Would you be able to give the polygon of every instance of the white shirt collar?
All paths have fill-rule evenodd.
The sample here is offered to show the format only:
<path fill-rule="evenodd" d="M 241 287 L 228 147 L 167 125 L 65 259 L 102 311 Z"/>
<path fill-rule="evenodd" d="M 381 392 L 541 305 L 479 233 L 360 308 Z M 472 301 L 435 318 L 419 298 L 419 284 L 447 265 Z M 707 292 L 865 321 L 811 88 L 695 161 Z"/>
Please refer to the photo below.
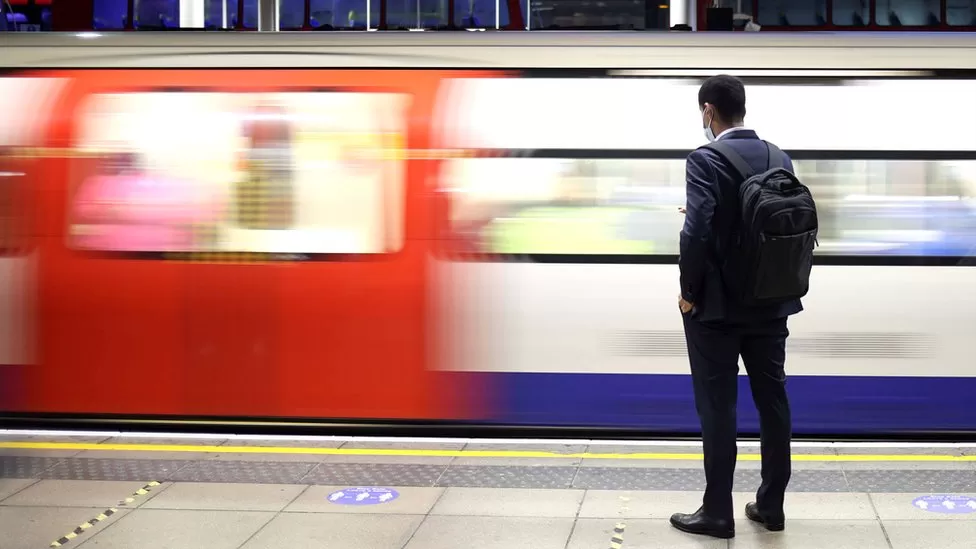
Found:
<path fill-rule="evenodd" d="M 716 138 L 716 140 L 722 139 L 725 136 L 733 132 L 747 130 L 747 128 L 743 127 L 733 127 L 725 130 L 719 134 Z"/>

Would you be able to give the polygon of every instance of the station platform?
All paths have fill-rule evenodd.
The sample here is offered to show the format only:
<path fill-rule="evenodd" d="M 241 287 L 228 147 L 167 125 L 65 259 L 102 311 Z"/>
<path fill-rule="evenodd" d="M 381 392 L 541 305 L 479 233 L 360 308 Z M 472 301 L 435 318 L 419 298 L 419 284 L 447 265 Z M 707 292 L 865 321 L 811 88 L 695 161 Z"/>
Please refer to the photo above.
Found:
<path fill-rule="evenodd" d="M 700 504 L 704 482 L 700 444 L 669 441 L 638 442 L 232 437 L 106 433 L 49 433 L 0 431 L 0 549 L 35 549 L 52 546 L 121 549 L 270 549 L 274 548 L 439 549 L 607 549 L 634 548 L 949 549 L 976 548 L 976 445 L 796 443 L 785 531 L 772 533 L 746 520 L 743 509 L 759 484 L 758 444 L 741 442 L 736 478 L 736 538 L 719 541 L 678 532 L 667 523 L 673 512 L 693 512 Z"/>

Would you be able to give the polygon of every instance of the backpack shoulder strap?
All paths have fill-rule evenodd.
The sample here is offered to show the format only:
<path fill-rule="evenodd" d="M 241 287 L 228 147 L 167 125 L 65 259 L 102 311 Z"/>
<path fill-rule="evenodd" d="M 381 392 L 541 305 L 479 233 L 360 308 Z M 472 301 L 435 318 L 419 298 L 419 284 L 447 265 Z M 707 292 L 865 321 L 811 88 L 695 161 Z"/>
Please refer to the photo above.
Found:
<path fill-rule="evenodd" d="M 741 176 L 743 181 L 755 174 L 755 170 L 730 146 L 726 143 L 716 141 L 709 144 L 702 146 L 717 153 L 731 164 Z"/>
<path fill-rule="evenodd" d="M 766 144 L 768 152 L 768 165 L 770 170 L 775 169 L 780 169 L 785 168 L 785 162 L 786 154 L 775 145 L 764 140 L 763 142 Z"/>

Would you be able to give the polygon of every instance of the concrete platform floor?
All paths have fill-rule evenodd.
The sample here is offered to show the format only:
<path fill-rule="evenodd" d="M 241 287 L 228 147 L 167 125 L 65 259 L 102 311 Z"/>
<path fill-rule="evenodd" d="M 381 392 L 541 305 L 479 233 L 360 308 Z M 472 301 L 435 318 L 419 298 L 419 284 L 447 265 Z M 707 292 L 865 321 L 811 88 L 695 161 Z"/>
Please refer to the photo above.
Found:
<path fill-rule="evenodd" d="M 360 549 L 607 549 L 616 528 L 622 531 L 622 548 L 958 549 L 976 547 L 976 450 L 952 447 L 881 448 L 797 448 L 794 481 L 787 499 L 787 529 L 773 534 L 747 521 L 742 510 L 759 478 L 753 448 L 744 448 L 736 483 L 737 537 L 728 541 L 697 537 L 673 530 L 666 520 L 674 511 L 691 512 L 699 506 L 703 477 L 696 447 L 552 444 L 525 445 L 469 442 L 257 442 L 245 445 L 239 440 L 92 439 L 28 437 L 0 433 L 0 549 L 41 549 L 60 539 L 65 547 L 163 549 L 355 548 Z M 348 450 L 322 454 L 319 449 Z"/>

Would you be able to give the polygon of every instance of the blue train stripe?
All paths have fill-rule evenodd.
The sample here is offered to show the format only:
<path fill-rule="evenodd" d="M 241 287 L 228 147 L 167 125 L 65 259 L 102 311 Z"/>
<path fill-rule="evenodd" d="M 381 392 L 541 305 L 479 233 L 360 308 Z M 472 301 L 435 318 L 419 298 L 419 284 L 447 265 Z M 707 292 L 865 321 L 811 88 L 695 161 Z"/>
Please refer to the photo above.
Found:
<path fill-rule="evenodd" d="M 660 432 L 693 433 L 698 432 L 698 421 L 694 406 L 690 375 L 492 373 L 481 374 L 493 389 L 492 409 L 495 421 L 509 424 L 625 428 L 640 428 Z M 976 430 L 976 378 L 816 376 L 795 376 L 788 379 L 795 434 L 802 435 L 872 434 L 964 430 Z M 752 402 L 747 378 L 740 376 L 738 413 L 740 432 L 744 434 L 758 433 L 758 418 Z"/>

